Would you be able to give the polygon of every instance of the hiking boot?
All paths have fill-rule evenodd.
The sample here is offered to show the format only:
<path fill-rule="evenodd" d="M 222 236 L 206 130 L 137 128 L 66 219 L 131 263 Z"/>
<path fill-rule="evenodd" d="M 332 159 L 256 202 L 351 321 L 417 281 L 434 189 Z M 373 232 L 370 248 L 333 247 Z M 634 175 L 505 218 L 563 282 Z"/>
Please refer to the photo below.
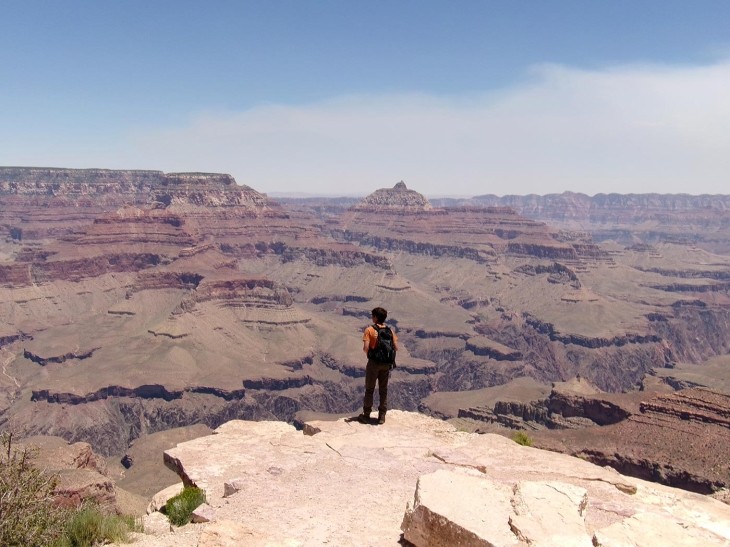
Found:
<path fill-rule="evenodd" d="M 367 413 L 363 412 L 357 417 L 357 421 L 363 424 L 368 424 L 370 421 L 370 413 Z"/>
<path fill-rule="evenodd" d="M 378 424 L 384 424 L 385 422 L 385 418 L 386 414 L 384 412 L 380 412 L 378 416 Z"/>

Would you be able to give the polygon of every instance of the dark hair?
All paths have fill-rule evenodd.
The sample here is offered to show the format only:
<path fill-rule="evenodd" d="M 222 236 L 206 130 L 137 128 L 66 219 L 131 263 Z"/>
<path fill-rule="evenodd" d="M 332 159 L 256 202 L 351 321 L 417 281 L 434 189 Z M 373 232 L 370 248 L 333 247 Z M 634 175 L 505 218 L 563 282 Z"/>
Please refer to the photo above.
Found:
<path fill-rule="evenodd" d="M 372 314 L 376 319 L 378 323 L 384 323 L 387 317 L 388 312 L 383 308 L 381 307 L 377 307 L 372 310 Z"/>

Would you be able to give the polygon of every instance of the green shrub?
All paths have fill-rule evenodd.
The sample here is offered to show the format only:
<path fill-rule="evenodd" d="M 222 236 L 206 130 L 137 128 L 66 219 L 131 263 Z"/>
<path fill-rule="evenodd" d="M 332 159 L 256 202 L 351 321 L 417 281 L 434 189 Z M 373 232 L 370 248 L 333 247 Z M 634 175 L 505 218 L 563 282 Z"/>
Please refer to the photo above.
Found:
<path fill-rule="evenodd" d="M 141 527 L 136 522 L 134 517 L 126 517 L 104 514 L 98 506 L 89 503 L 70 513 L 66 522 L 64 537 L 58 542 L 57 547 L 88 547 L 110 543 L 129 543 L 129 531 L 141 531 Z"/>
<path fill-rule="evenodd" d="M 512 440 L 519 444 L 523 446 L 532 446 L 533 442 L 531 438 L 523 431 L 519 431 L 513 435 Z"/>
<path fill-rule="evenodd" d="M 185 487 L 181 493 L 169 499 L 166 504 L 164 511 L 172 525 L 182 526 L 190 522 L 192 517 L 192 512 L 199 506 L 206 501 L 204 492 L 200 489 L 196 487 Z"/>
<path fill-rule="evenodd" d="M 9 545 L 40 546 L 53 544 L 60 537 L 63 529 L 64 512 L 53 504 L 53 493 L 57 483 L 56 477 L 36 468 L 32 464 L 33 451 L 26 448 L 19 450 L 12 448 L 12 434 L 4 433 L 0 435 L 1 444 L 0 457 L 0 545 Z"/>

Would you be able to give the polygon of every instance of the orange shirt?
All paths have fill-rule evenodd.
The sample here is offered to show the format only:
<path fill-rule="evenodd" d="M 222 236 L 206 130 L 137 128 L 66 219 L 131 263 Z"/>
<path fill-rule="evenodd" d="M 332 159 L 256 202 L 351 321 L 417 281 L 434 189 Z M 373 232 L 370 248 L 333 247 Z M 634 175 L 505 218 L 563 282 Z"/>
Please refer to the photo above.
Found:
<path fill-rule="evenodd" d="M 366 347 L 367 348 L 372 349 L 375 347 L 377 340 L 377 332 L 372 325 L 366 328 L 363 335 L 363 346 L 365 351 L 367 351 Z M 394 330 L 391 328 L 393 335 L 394 349 L 398 350 L 397 336 Z M 366 342 L 368 345 L 364 346 Z"/>

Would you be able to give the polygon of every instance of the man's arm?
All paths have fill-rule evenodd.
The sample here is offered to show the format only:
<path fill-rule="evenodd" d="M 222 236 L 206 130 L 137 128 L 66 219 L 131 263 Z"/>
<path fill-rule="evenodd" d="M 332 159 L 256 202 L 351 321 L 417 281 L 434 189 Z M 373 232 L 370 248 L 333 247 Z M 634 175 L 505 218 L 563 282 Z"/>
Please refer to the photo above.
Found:
<path fill-rule="evenodd" d="M 368 329 L 369 331 L 370 327 L 367 327 L 364 332 L 363 337 L 363 352 L 367 354 L 369 350 L 370 344 L 370 339 Z"/>

